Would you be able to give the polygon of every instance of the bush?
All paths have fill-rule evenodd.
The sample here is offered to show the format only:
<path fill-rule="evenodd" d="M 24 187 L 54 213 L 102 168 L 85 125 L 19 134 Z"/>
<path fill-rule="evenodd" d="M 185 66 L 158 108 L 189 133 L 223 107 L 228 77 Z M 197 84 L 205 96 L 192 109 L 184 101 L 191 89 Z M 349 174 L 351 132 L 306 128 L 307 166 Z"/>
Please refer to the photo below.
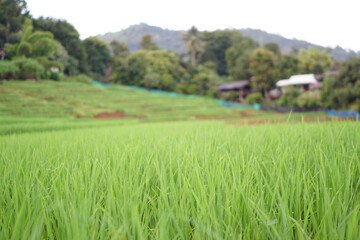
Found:
<path fill-rule="evenodd" d="M 43 74 L 44 74 L 45 70 L 43 66 L 38 62 L 34 59 L 28 58 L 21 58 L 14 60 L 15 65 L 20 69 L 18 77 L 21 79 L 25 80 L 26 79 L 40 79 Z"/>
<path fill-rule="evenodd" d="M 333 92 L 334 104 L 335 108 L 344 109 L 342 110 L 347 110 L 350 104 L 356 101 L 356 90 L 355 86 L 351 86 L 350 84 L 345 87 L 337 89 L 336 88 Z"/>
<path fill-rule="evenodd" d="M 280 106 L 295 107 L 297 106 L 297 102 L 296 100 L 299 95 L 300 95 L 300 91 L 296 88 L 292 87 L 288 87 L 284 90 L 286 90 L 285 94 L 282 97 L 281 96 L 277 102 L 278 105 Z"/>
<path fill-rule="evenodd" d="M 37 58 L 37 60 L 45 69 L 43 76 L 43 78 L 48 79 L 59 81 L 61 79 L 61 75 L 63 71 L 64 67 L 63 66 L 59 61 L 51 60 L 45 57 L 41 57 Z M 57 72 L 52 72 L 51 69 L 52 67 L 56 67 L 60 70 Z"/>
<path fill-rule="evenodd" d="M 321 95 L 320 91 L 309 91 L 300 95 L 297 99 L 297 104 L 299 107 L 310 108 L 310 109 L 315 108 L 321 107 Z"/>
<path fill-rule="evenodd" d="M 238 100 L 239 99 L 236 91 L 231 91 L 224 93 L 222 97 L 224 100 L 233 102 Z"/>
<path fill-rule="evenodd" d="M 253 104 L 258 103 L 258 104 L 262 103 L 262 95 L 259 93 L 255 93 L 247 95 L 246 99 L 246 103 L 249 104 Z"/>
<path fill-rule="evenodd" d="M 19 69 L 14 63 L 15 62 L 7 61 L 0 61 L 0 79 L 16 79 L 18 74 L 20 70 Z"/>
<path fill-rule="evenodd" d="M 84 74 L 79 74 L 81 75 L 71 76 L 63 77 L 62 80 L 67 81 L 75 82 L 79 82 L 89 84 L 91 84 L 93 81 L 90 77 Z"/>
<path fill-rule="evenodd" d="M 170 91 L 174 90 L 175 82 L 173 77 L 169 74 L 162 74 L 160 78 L 159 87 L 161 90 Z"/>
<path fill-rule="evenodd" d="M 333 76 L 329 76 L 325 77 L 322 83 L 321 95 L 321 99 L 322 105 L 324 108 L 332 108 L 336 107 L 336 104 L 334 99 L 334 95 L 333 93 L 335 88 L 336 78 Z"/>
<path fill-rule="evenodd" d="M 196 94 L 197 92 L 197 85 L 193 84 L 191 84 L 179 83 L 176 87 L 176 92 L 183 94 Z"/>

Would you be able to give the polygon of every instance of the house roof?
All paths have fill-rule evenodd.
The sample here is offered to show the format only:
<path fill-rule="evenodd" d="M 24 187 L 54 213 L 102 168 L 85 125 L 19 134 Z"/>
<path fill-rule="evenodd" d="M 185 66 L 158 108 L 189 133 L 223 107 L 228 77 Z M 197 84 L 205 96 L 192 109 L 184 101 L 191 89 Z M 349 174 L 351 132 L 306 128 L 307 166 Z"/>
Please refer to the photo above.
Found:
<path fill-rule="evenodd" d="M 277 88 L 278 87 L 288 86 L 289 84 L 288 85 L 289 79 L 281 79 L 283 80 L 279 80 L 276 84 Z"/>
<path fill-rule="evenodd" d="M 305 74 L 303 75 L 296 75 L 292 76 L 288 79 L 281 80 L 276 83 L 276 86 L 280 87 L 292 85 L 298 85 L 315 84 L 319 82 L 316 79 L 314 74 Z"/>
<path fill-rule="evenodd" d="M 248 80 L 241 80 L 243 81 L 238 81 L 230 82 L 223 84 L 216 88 L 219 90 L 223 91 L 230 90 L 239 89 L 243 88 L 247 86 L 250 86 L 250 81 Z"/>

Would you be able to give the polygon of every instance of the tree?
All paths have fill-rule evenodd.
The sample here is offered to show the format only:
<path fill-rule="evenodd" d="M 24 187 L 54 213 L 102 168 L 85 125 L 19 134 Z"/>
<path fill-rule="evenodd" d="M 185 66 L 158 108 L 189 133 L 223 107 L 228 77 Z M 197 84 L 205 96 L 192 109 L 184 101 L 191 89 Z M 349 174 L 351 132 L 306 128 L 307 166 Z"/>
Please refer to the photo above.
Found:
<path fill-rule="evenodd" d="M 360 80 L 360 58 L 352 58 L 343 64 L 340 69 L 335 85 L 335 87 L 344 87 L 349 85 L 353 86 L 356 82 Z"/>
<path fill-rule="evenodd" d="M 123 42 L 118 42 L 114 40 L 110 44 L 110 48 L 112 55 L 111 65 L 112 69 L 112 75 L 110 79 L 111 82 L 120 83 L 127 84 L 129 81 L 126 71 L 127 71 L 127 58 L 130 54 L 130 52 L 128 46 Z"/>
<path fill-rule="evenodd" d="M 110 44 L 111 52 L 114 58 L 125 59 L 129 56 L 130 52 L 128 46 L 123 42 L 119 42 L 115 40 L 113 40 Z"/>
<path fill-rule="evenodd" d="M 322 106 L 326 108 L 338 107 L 335 105 L 334 91 L 335 87 L 336 77 L 332 76 L 328 76 L 324 78 L 322 82 L 321 94 L 321 98 Z"/>
<path fill-rule="evenodd" d="M 141 48 L 141 49 L 148 50 L 155 50 L 159 49 L 159 48 L 156 43 L 155 44 L 152 40 L 152 36 L 150 34 L 146 34 L 141 37 L 141 40 L 139 44 Z"/>
<path fill-rule="evenodd" d="M 330 56 L 328 56 L 327 52 L 321 51 L 318 50 L 312 47 L 311 46 L 308 50 L 304 50 L 304 49 L 300 50 L 299 57 L 301 70 L 305 73 L 309 73 L 320 74 L 326 71 L 332 64 L 332 60 Z"/>
<path fill-rule="evenodd" d="M 94 77 L 96 78 L 100 78 L 105 76 L 108 67 L 111 59 L 110 55 L 110 51 L 106 43 L 95 37 L 90 37 L 86 39 L 85 39 L 83 43 L 88 57 L 87 56 L 87 61 L 90 67 L 91 72 L 92 72 Z"/>
<path fill-rule="evenodd" d="M 236 80 L 244 79 L 248 79 L 250 76 L 248 72 L 249 59 L 249 55 L 253 52 L 252 51 L 258 47 L 258 43 L 248 37 L 244 37 L 244 39 L 243 40 L 236 43 L 228 49 L 226 51 L 226 61 L 228 69 L 229 74 Z"/>
<path fill-rule="evenodd" d="M 21 40 L 19 44 L 13 45 L 13 47 L 16 51 L 16 56 L 28 57 L 32 58 L 45 57 L 49 57 L 53 53 L 61 50 L 62 46 L 58 41 L 54 40 L 53 33 L 46 31 L 33 31 L 32 19 L 27 18 L 24 23 L 22 31 Z"/>
<path fill-rule="evenodd" d="M 268 50 L 261 48 L 257 48 L 249 57 L 249 72 L 253 75 L 255 79 L 252 83 L 255 89 L 262 92 L 269 101 L 270 99 L 269 91 L 274 85 L 274 77 L 273 75 L 275 66 L 276 58 L 275 54 Z"/>
<path fill-rule="evenodd" d="M 148 90 L 150 90 L 152 88 L 157 88 L 159 86 L 160 80 L 160 76 L 159 74 L 154 72 L 149 69 L 148 69 L 145 74 L 143 80 L 142 79 L 141 84 Z"/>
<path fill-rule="evenodd" d="M 326 104 L 326 107 L 332 107 L 342 109 L 351 109 L 355 110 L 360 111 L 360 58 L 353 58 L 348 61 L 341 66 L 339 73 L 339 75 L 335 77 L 326 77 L 323 82 L 322 95 L 323 102 Z"/>
<path fill-rule="evenodd" d="M 280 47 L 278 46 L 279 45 L 273 42 L 268 42 L 270 43 L 266 43 L 263 47 L 263 48 L 272 52 L 280 59 L 281 55 Z"/>
<path fill-rule="evenodd" d="M 200 57 L 200 62 L 205 63 L 211 61 L 217 65 L 217 73 L 221 76 L 228 75 L 228 70 L 226 60 L 226 53 L 227 49 L 231 47 L 234 44 L 240 42 L 243 38 L 242 34 L 238 31 L 226 30 L 219 30 L 212 32 L 206 32 L 202 33 L 202 37 L 201 38 L 204 43 L 204 50 Z"/>
<path fill-rule="evenodd" d="M 159 86 L 151 86 L 157 88 L 168 88 L 165 90 L 174 90 L 169 88 L 173 83 L 170 83 L 169 76 L 173 79 L 174 85 L 178 82 L 185 77 L 186 73 L 185 69 L 181 66 L 180 59 L 175 53 L 170 52 L 163 50 L 155 50 L 151 51 L 141 50 L 134 53 L 130 54 L 126 61 L 127 65 L 126 69 L 127 77 L 125 80 L 128 82 L 123 82 L 124 84 L 131 85 L 144 86 L 143 80 L 146 74 L 150 72 L 155 73 L 159 75 Z"/>
<path fill-rule="evenodd" d="M 186 43 L 185 45 L 188 50 L 191 54 L 191 63 L 194 67 L 196 64 L 196 57 L 197 53 L 203 50 L 202 42 L 200 41 L 199 36 L 199 32 L 195 26 L 192 26 L 192 27 L 187 33 L 183 35 L 183 39 Z"/>
<path fill-rule="evenodd" d="M 218 75 L 213 71 L 207 69 L 203 67 L 199 73 L 193 76 L 192 83 L 196 85 L 197 88 L 196 93 L 200 95 L 206 95 L 210 97 L 215 97 L 217 94 L 216 87 L 220 82 L 221 81 Z"/>
<path fill-rule="evenodd" d="M 170 91 L 174 90 L 175 86 L 175 81 L 172 75 L 168 74 L 164 74 L 160 76 L 159 89 L 166 91 Z"/>
<path fill-rule="evenodd" d="M 300 74 L 299 60 L 296 56 L 290 55 L 285 55 L 281 57 L 280 61 L 276 64 L 275 69 L 275 73 L 274 77 L 278 80 L 283 79 L 287 79 L 291 77 L 293 75 Z"/>
<path fill-rule="evenodd" d="M 75 27 L 66 21 L 52 18 L 45 18 L 41 17 L 33 20 L 34 30 L 49 31 L 53 33 L 55 40 L 59 41 L 64 47 L 68 53 L 72 58 L 70 63 L 66 66 L 65 71 L 66 73 L 71 75 L 79 71 L 86 74 L 89 70 L 89 66 L 87 64 L 87 55 L 84 47 L 80 39 L 80 36 Z"/>
<path fill-rule="evenodd" d="M 15 42 L 11 42 L 12 35 L 17 33 L 21 30 L 25 17 L 29 15 L 29 13 L 27 9 L 27 5 L 25 0 L 0 0 L 0 48 L 1 50 L 6 42 L 17 43 Z"/>

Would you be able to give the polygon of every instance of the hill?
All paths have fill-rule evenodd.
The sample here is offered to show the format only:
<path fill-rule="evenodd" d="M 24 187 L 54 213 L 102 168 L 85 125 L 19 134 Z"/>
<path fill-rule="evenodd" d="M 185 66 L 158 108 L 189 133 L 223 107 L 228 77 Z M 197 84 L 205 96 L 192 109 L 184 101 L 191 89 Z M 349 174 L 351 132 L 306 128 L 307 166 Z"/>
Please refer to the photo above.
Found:
<path fill-rule="evenodd" d="M 98 37 L 107 42 L 111 42 L 112 40 L 116 40 L 120 42 L 125 42 L 129 47 L 132 52 L 139 50 L 139 42 L 142 35 L 148 34 L 152 35 L 153 41 L 158 44 L 159 47 L 164 49 L 173 51 L 183 53 L 187 50 L 184 47 L 184 43 L 182 39 L 182 34 L 186 31 L 180 31 L 165 29 L 159 27 L 153 26 L 148 25 L 144 23 L 139 24 L 130 26 L 127 28 L 121 31 L 113 33 L 107 33 L 104 35 Z"/>
<path fill-rule="evenodd" d="M 272 34 L 261 30 L 255 29 L 246 29 L 241 29 L 241 33 L 254 39 L 261 45 L 271 42 L 275 42 L 280 46 L 282 53 L 287 54 L 300 49 L 308 49 L 309 47 L 313 47 L 319 50 L 324 51 L 329 49 L 330 51 L 329 55 L 333 58 L 337 60 L 346 60 L 352 57 L 356 57 L 360 55 L 360 52 L 356 52 L 352 50 L 348 50 L 344 49 L 339 46 L 332 49 L 327 47 L 322 46 L 310 43 L 306 41 L 295 39 L 289 39 L 277 34 Z"/>
<path fill-rule="evenodd" d="M 181 53 L 185 53 L 184 43 L 181 36 L 185 31 L 180 31 L 165 29 L 158 27 L 148 25 L 144 23 L 133 25 L 121 31 L 112 33 L 107 33 L 104 35 L 98 35 L 99 38 L 107 42 L 114 40 L 126 42 L 132 52 L 136 51 L 140 48 L 138 44 L 142 35 L 149 34 L 153 36 L 153 39 L 161 48 L 174 51 Z M 270 33 L 260 30 L 247 28 L 238 30 L 245 35 L 251 37 L 262 45 L 270 42 L 274 42 L 278 44 L 285 55 L 297 49 L 308 49 L 309 47 L 313 47 L 323 51 L 330 48 L 310 43 L 306 41 L 295 39 L 289 39 L 279 35 Z M 346 60 L 352 57 L 360 56 L 360 52 L 356 52 L 352 50 L 347 50 L 338 46 L 335 48 L 330 50 L 330 56 L 337 60 Z"/>

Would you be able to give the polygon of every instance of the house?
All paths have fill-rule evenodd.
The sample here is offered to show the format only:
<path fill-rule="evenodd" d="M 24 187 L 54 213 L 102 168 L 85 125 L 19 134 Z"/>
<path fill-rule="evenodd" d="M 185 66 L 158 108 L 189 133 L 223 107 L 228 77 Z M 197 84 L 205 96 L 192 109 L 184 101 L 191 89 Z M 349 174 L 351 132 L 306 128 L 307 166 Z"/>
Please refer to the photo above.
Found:
<path fill-rule="evenodd" d="M 220 99 L 221 98 L 227 93 L 231 91 L 235 91 L 237 92 L 238 100 L 241 102 L 245 101 L 246 96 L 251 92 L 251 88 L 250 81 L 248 80 L 241 80 L 243 81 L 238 81 L 230 82 L 220 85 L 217 89 L 219 92 Z"/>
<path fill-rule="evenodd" d="M 303 75 L 296 75 L 292 76 L 288 79 L 279 80 L 276 84 L 277 87 L 284 87 L 288 86 L 295 85 L 301 86 L 301 90 L 304 91 L 306 91 L 310 89 L 316 89 L 320 87 L 321 87 L 321 83 L 317 80 L 314 74 L 305 74 Z"/>
<path fill-rule="evenodd" d="M 338 71 L 331 71 L 321 74 L 317 75 L 311 74 L 296 75 L 292 76 L 288 79 L 279 80 L 276 84 L 277 87 L 284 87 L 294 85 L 300 85 L 302 91 L 313 90 L 320 89 L 322 85 L 321 81 L 326 77 L 329 76 L 336 76 L 338 75 Z"/>

